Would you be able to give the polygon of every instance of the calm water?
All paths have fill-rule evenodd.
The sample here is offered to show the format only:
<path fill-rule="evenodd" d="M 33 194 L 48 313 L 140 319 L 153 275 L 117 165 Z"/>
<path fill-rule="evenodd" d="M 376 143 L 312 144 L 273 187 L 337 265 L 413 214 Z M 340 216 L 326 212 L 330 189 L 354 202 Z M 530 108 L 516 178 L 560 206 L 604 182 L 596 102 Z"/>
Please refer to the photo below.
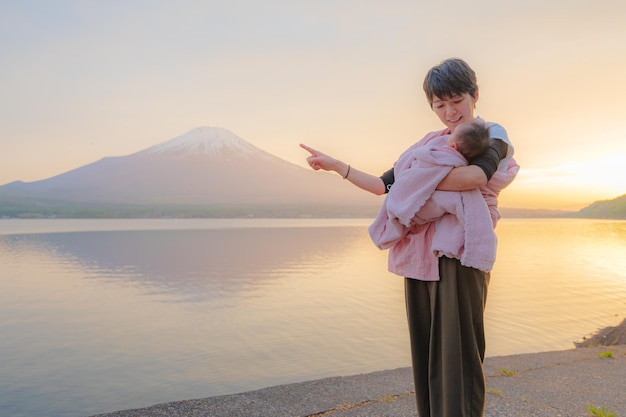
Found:
<path fill-rule="evenodd" d="M 402 279 L 386 272 L 386 253 L 374 248 L 366 232 L 370 220 L 0 220 L 0 416 L 81 416 L 177 400 L 233 393 L 286 383 L 410 366 L 404 306 Z M 500 222 L 498 260 L 492 275 L 487 308 L 488 356 L 573 348 L 573 342 L 603 326 L 618 324 L 626 313 L 626 221 L 513 219 Z"/>

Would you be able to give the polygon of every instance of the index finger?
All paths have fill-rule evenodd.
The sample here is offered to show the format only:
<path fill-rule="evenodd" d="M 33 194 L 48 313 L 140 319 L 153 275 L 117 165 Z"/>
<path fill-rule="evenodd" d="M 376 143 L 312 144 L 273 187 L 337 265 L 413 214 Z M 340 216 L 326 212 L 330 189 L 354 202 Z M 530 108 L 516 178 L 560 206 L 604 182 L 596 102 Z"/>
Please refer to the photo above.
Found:
<path fill-rule="evenodd" d="M 301 143 L 300 146 L 302 148 L 306 150 L 314 156 L 318 156 L 319 154 L 320 153 L 316 150 L 306 145 Z"/>

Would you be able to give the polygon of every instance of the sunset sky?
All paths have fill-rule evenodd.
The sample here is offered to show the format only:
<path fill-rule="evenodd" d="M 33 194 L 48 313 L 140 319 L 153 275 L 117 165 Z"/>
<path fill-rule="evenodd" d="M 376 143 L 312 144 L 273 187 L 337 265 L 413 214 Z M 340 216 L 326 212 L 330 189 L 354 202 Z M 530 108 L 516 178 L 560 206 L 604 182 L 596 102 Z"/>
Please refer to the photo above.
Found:
<path fill-rule="evenodd" d="M 32 181 L 47 178 L 105 157 L 126 155 L 170 139 L 199 126 L 223 126 L 259 148 L 304 167 L 305 152 L 297 146 L 301 141 L 375 174 L 389 168 L 402 151 L 429 131 L 441 129 L 441 124 L 428 106 L 420 87 L 428 69 L 447 57 L 462 57 L 477 71 L 480 90 L 477 114 L 506 126 L 522 169 L 515 183 L 501 194 L 501 206 L 577 210 L 596 200 L 611 199 L 626 193 L 626 3 L 622 0 L 492 0 L 435 2 L 427 0 L 299 0 L 159 1 L 153 0 L 63 1 L 0 1 L 0 185 L 17 180 Z"/>

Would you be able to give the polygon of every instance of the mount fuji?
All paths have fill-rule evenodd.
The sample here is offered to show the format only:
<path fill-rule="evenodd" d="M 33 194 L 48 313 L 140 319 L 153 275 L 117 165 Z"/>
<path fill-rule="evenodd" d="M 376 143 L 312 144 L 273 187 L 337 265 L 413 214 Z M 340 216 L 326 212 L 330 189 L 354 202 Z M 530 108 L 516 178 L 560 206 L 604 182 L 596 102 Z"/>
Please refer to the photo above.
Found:
<path fill-rule="evenodd" d="M 380 198 L 360 190 L 333 174 L 314 172 L 279 158 L 256 147 L 226 129 L 213 127 L 199 127 L 170 140 L 126 156 L 109 157 L 44 180 L 29 182 L 16 181 L 0 187 L 0 215 L 13 216 L 28 213 L 36 215 L 84 216 L 96 210 L 108 209 L 119 213 L 120 208 L 135 208 L 138 215 L 157 213 L 172 215 L 189 213 L 191 209 L 198 215 L 260 215 L 274 216 L 325 215 L 374 215 L 381 202 Z"/>

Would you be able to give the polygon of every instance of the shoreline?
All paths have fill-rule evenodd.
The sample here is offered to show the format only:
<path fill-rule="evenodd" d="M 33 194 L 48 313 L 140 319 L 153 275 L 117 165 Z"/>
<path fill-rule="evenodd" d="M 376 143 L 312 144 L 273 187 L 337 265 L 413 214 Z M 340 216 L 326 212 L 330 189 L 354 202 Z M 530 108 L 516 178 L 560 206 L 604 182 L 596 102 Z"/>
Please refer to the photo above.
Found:
<path fill-rule="evenodd" d="M 626 416 L 626 355 L 626 317 L 619 325 L 603 328 L 592 336 L 574 343 L 575 347 L 569 350 L 511 355 L 486 358 L 484 367 L 487 386 L 485 417 L 551 417 L 558 415 L 573 417 L 588 417 L 590 407 L 597 409 L 602 407 L 618 416 Z M 411 367 L 349 376 L 342 376 L 265 388 L 243 393 L 164 403 L 138 409 L 116 411 L 92 416 L 97 417 L 209 417 L 295 417 L 354 417 L 377 416 L 397 417 L 415 415 L 414 396 Z"/>
<path fill-rule="evenodd" d="M 615 326 L 610 326 L 602 328 L 590 337 L 583 337 L 581 341 L 573 343 L 577 348 L 603 346 L 626 345 L 626 318 L 624 318 L 621 323 Z"/>

